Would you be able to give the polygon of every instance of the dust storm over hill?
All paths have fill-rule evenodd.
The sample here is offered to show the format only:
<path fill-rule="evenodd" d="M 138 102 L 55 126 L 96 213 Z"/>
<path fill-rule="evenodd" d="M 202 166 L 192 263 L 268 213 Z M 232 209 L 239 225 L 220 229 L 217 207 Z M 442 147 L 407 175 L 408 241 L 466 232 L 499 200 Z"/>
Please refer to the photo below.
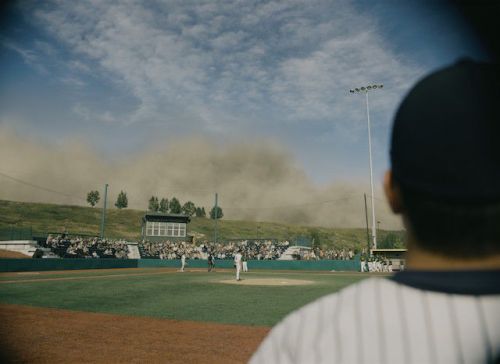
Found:
<path fill-rule="evenodd" d="M 208 210 L 213 206 L 215 191 L 219 193 L 219 204 L 223 209 L 225 218 L 282 222 L 334 227 L 364 227 L 365 223 L 363 193 L 369 191 L 368 185 L 334 184 L 324 187 L 318 187 L 309 179 L 287 150 L 270 142 L 238 143 L 220 146 L 203 138 L 189 138 L 161 147 L 153 147 L 131 155 L 126 155 L 117 160 L 108 160 L 84 142 L 75 140 L 49 144 L 36 139 L 18 135 L 10 130 L 0 129 L 0 199 L 26 201 L 84 205 L 87 192 L 96 189 L 102 192 L 105 183 L 109 184 L 109 205 L 113 205 L 118 193 L 122 190 L 127 192 L 130 208 L 146 209 L 148 200 L 152 195 L 169 198 L 175 196 L 183 202 L 190 200 Z M 383 221 L 382 227 L 388 229 L 401 228 L 399 221 L 390 211 L 380 191 L 376 201 L 377 220 Z M 22 182 L 27 182 L 44 188 L 38 188 Z"/>

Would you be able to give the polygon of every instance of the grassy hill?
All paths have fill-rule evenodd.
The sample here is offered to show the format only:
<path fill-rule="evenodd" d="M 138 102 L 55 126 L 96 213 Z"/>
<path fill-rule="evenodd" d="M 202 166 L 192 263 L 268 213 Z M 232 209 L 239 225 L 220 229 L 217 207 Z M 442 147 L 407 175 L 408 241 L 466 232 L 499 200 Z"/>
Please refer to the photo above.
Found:
<path fill-rule="evenodd" d="M 0 200 L 0 231 L 6 232 L 23 228 L 31 230 L 34 235 L 45 235 L 52 232 L 61 232 L 65 230 L 71 233 L 98 235 L 100 230 L 101 208 L 96 208 L 77 206 L 19 202 Z M 292 241 L 301 236 L 308 237 L 313 237 L 324 246 L 347 247 L 357 248 L 366 246 L 366 229 L 348 229 L 302 226 L 281 223 L 229 220 L 222 219 L 218 221 L 218 239 L 223 240 L 238 238 L 273 238 Z M 119 210 L 110 208 L 106 213 L 106 225 L 105 236 L 112 238 L 122 238 L 132 240 L 140 240 L 141 226 L 141 221 L 144 211 L 128 209 Z M 193 217 L 187 232 L 199 239 L 213 239 L 214 221 L 207 218 L 199 218 Z M 400 231 L 392 231 L 380 230 L 378 239 L 380 247 L 385 243 L 396 246 L 403 246 L 404 233 Z"/>

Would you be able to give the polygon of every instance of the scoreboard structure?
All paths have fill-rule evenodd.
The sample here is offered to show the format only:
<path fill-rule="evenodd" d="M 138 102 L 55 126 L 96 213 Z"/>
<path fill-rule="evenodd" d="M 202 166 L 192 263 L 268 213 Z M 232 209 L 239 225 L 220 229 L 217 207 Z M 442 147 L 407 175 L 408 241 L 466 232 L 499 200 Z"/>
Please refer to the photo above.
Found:
<path fill-rule="evenodd" d="M 190 239 L 187 234 L 187 227 L 191 219 L 188 215 L 178 214 L 148 213 L 142 217 L 142 239 L 150 241 L 163 241 L 167 240 L 174 241 L 185 241 Z"/>

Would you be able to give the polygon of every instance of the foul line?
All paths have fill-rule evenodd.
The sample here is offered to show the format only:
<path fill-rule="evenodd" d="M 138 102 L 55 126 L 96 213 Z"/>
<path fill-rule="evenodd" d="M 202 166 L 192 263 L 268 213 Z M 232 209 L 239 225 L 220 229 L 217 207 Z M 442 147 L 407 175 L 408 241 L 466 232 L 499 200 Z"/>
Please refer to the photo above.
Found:
<path fill-rule="evenodd" d="M 163 272 L 141 273 L 133 273 L 101 275 L 90 276 L 68 277 L 49 278 L 33 279 L 7 280 L 5 281 L 0 281 L 0 284 L 15 283 L 28 283 L 39 282 L 54 281 L 77 280 L 88 279 L 105 278 L 109 278 L 137 276 L 153 275 L 177 273 L 177 271 L 161 271 Z"/>

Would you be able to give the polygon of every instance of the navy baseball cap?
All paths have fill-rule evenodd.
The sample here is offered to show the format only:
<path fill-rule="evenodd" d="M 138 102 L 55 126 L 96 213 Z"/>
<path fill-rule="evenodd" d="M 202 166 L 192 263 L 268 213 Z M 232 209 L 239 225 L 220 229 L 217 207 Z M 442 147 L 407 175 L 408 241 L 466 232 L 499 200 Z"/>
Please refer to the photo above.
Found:
<path fill-rule="evenodd" d="M 442 200 L 461 203 L 484 203 L 500 201 L 500 75 L 498 65 L 477 62 L 467 59 L 463 59 L 420 80 L 403 100 L 395 116 L 393 128 L 390 153 L 393 177 L 404 189 Z"/>

